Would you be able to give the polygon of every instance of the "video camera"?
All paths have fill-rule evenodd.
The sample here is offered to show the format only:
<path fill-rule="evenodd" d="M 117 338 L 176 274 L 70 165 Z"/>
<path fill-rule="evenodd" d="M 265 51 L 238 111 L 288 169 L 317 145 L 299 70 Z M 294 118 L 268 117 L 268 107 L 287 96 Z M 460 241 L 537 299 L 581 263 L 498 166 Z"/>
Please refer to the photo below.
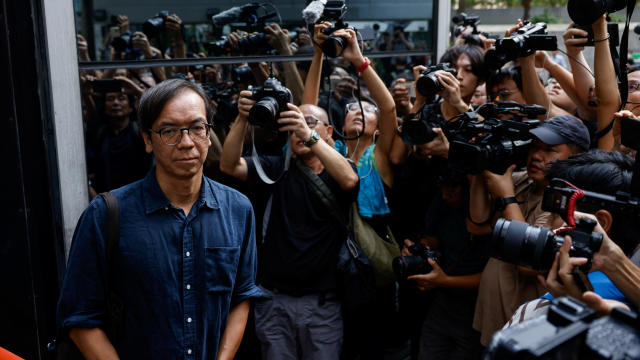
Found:
<path fill-rule="evenodd" d="M 249 31 L 256 30 L 261 31 L 265 26 L 268 19 L 278 16 L 277 8 L 273 7 L 275 11 L 269 12 L 265 10 L 266 5 L 274 6 L 270 4 L 254 3 L 250 3 L 237 7 L 233 7 L 217 14 L 211 17 L 214 28 L 222 28 L 224 25 L 232 23 L 242 23 L 244 28 L 245 28 Z"/>
<path fill-rule="evenodd" d="M 485 61 L 489 69 L 494 70 L 498 70 L 505 64 L 518 58 L 528 56 L 539 50 L 557 50 L 557 40 L 556 36 L 546 34 L 547 23 L 537 23 L 535 24 L 525 21 L 525 25 L 521 27 L 508 37 L 496 40 L 495 48 L 488 51 L 485 55 Z"/>
<path fill-rule="evenodd" d="M 264 83 L 262 87 L 256 87 L 252 88 L 252 99 L 257 101 L 250 110 L 248 120 L 251 124 L 262 128 L 277 129 L 278 125 L 276 121 L 280 116 L 280 113 L 288 110 L 287 103 L 292 103 L 293 99 L 291 91 L 285 87 L 274 77 L 270 77 Z"/>
<path fill-rule="evenodd" d="M 575 299 L 567 297 L 561 297 L 553 300 L 547 316 L 540 316 L 500 331 L 495 334 L 487 347 L 483 356 L 484 360 L 519 359 L 562 359 L 567 360 L 590 359 L 622 359 L 635 360 L 640 359 L 640 319 L 637 314 L 618 308 L 614 308 L 610 316 L 595 319 L 595 311 Z"/>
<path fill-rule="evenodd" d="M 435 74 L 436 71 L 441 70 L 450 73 L 455 76 L 457 76 L 457 72 L 455 69 L 451 68 L 449 63 L 440 63 L 436 65 L 428 66 L 426 70 L 422 71 L 416 83 L 416 88 L 419 93 L 423 96 L 427 98 L 431 98 L 432 97 L 444 89 L 444 87 L 437 78 Z"/>
<path fill-rule="evenodd" d="M 441 256 L 441 253 L 437 251 L 428 249 L 426 246 L 418 243 L 411 246 L 408 249 L 413 256 L 402 256 L 394 258 L 392 262 L 392 267 L 394 272 L 399 280 L 404 280 L 411 275 L 422 274 L 426 274 L 432 271 L 433 267 L 429 264 L 428 259 L 438 262 Z"/>
<path fill-rule="evenodd" d="M 479 46 L 484 47 L 484 44 L 479 35 L 483 35 L 487 38 L 493 38 L 495 37 L 491 36 L 487 33 L 478 31 L 477 26 L 480 22 L 479 16 L 470 16 L 463 12 L 452 17 L 452 22 L 457 25 L 454 29 L 454 37 L 457 38 L 462 34 L 462 38 L 466 44 Z M 464 29 L 469 26 L 473 27 L 471 33 L 463 33 Z"/>
<path fill-rule="evenodd" d="M 159 34 L 164 30 L 166 20 L 169 15 L 168 11 L 164 10 L 159 12 L 144 22 L 142 27 L 145 34 L 150 38 L 156 37 Z"/>
<path fill-rule="evenodd" d="M 346 40 L 341 37 L 331 35 L 337 30 L 349 28 L 349 25 L 342 20 L 347 10 L 347 7 L 344 0 L 328 0 L 325 5 L 324 10 L 321 17 L 321 21 L 328 21 L 334 24 L 331 28 L 321 30 L 325 34 L 330 36 L 323 42 L 322 47 L 323 53 L 327 55 L 328 57 L 333 58 L 340 56 L 347 45 Z"/>
<path fill-rule="evenodd" d="M 535 118 L 541 113 L 546 113 L 545 109 L 537 105 L 523 105 L 512 102 L 499 102 L 487 104 L 478 109 L 478 113 L 484 116 L 485 120 L 481 122 L 466 114 L 462 119 L 449 125 L 448 132 L 450 141 L 449 158 L 449 166 L 466 174 L 477 174 L 485 170 L 498 174 L 503 174 L 510 165 L 514 164 L 519 168 L 525 167 L 531 142 L 532 144 L 533 138 L 529 131 L 535 128 L 541 123 Z M 501 120 L 496 117 L 500 114 L 510 114 L 513 120 Z"/>

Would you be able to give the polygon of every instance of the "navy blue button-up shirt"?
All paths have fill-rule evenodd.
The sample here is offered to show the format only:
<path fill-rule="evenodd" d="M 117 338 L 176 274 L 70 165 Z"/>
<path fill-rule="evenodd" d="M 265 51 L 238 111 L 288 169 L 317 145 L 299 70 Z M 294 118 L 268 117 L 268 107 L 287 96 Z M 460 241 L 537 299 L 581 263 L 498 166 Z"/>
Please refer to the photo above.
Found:
<path fill-rule="evenodd" d="M 114 288 L 124 302 L 123 336 L 115 348 L 122 359 L 146 358 L 161 359 L 214 359 L 231 308 L 242 301 L 262 295 L 255 284 L 256 260 L 255 227 L 253 210 L 247 198 L 238 192 L 204 177 L 199 198 L 186 217 L 182 210 L 172 205 L 160 189 L 153 168 L 144 179 L 113 191 L 119 202 L 119 249 L 117 253 Z M 58 323 L 64 333 L 73 328 L 102 327 L 105 312 L 106 256 L 106 206 L 101 197 L 96 197 L 82 215 L 74 235 L 58 307 Z"/>

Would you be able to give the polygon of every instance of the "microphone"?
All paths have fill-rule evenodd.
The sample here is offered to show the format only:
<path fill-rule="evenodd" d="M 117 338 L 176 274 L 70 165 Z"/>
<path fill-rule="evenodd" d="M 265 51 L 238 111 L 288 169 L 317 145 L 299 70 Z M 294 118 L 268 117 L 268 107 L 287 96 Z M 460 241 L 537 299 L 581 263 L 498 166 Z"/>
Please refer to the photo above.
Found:
<path fill-rule="evenodd" d="M 302 16 L 304 20 L 307 24 L 315 24 L 321 17 L 324 11 L 326 0 L 313 0 L 302 12 Z"/>

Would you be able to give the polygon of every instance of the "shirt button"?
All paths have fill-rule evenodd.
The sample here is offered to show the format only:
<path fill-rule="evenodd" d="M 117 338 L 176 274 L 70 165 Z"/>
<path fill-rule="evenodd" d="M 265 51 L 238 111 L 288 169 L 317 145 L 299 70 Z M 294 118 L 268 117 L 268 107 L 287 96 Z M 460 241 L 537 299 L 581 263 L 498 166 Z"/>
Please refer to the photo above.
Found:
<path fill-rule="evenodd" d="M 187 351 L 188 354 L 191 354 L 192 352 L 191 348 L 190 350 L 189 348 Z"/>
<path fill-rule="evenodd" d="M 188 250 L 185 255 L 187 256 L 185 257 L 190 257 L 190 253 Z"/>
<path fill-rule="evenodd" d="M 186 287 L 187 291 L 188 290 L 191 288 L 190 284 L 187 284 Z"/>
<path fill-rule="evenodd" d="M 190 323 L 192 322 L 192 318 L 188 317 L 190 318 L 187 318 L 187 322 Z"/>

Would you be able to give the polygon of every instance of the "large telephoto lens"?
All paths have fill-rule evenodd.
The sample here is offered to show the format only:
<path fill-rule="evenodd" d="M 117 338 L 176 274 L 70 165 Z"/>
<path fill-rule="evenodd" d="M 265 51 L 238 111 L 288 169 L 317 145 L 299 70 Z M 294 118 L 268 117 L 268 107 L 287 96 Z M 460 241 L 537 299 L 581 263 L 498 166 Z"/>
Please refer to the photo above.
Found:
<path fill-rule="evenodd" d="M 427 98 L 431 98 L 438 92 L 443 89 L 443 88 L 439 81 L 435 75 L 435 72 L 431 72 L 419 78 L 416 83 L 416 88 L 420 94 Z"/>
<path fill-rule="evenodd" d="M 272 128 L 277 127 L 276 122 L 279 113 L 279 109 L 278 102 L 272 97 L 265 97 L 260 100 L 250 109 L 249 114 L 248 121 L 253 125 L 264 128 Z"/>
<path fill-rule="evenodd" d="M 491 256 L 512 264 L 524 266 L 539 271 L 549 270 L 553 261 L 556 247 L 555 244 L 555 236 L 552 230 L 541 227 L 533 226 L 523 222 L 513 220 L 499 219 L 495 225 L 492 237 L 491 250 Z"/>
<path fill-rule="evenodd" d="M 392 267 L 395 274 L 398 280 L 405 280 L 407 277 L 418 274 L 425 274 L 430 273 L 432 269 L 431 265 L 420 256 L 401 256 L 393 259 L 392 263 Z"/>
<path fill-rule="evenodd" d="M 344 38 L 334 36 L 330 36 L 323 42 L 322 47 L 323 52 L 329 57 L 334 58 L 339 56 L 342 54 L 345 44 Z"/>

